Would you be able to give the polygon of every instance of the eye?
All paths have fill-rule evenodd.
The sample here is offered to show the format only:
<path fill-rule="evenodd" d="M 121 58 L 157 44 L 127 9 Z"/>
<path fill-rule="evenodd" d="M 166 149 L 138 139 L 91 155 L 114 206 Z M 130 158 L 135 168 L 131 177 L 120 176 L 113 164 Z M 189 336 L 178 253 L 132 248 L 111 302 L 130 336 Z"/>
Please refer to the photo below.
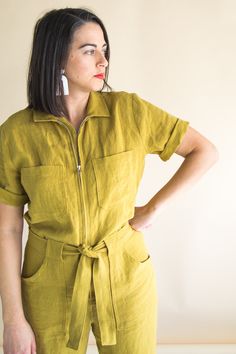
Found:
<path fill-rule="evenodd" d="M 87 54 L 94 53 L 95 50 L 89 50 L 85 52 L 85 54 L 89 53 Z"/>
<path fill-rule="evenodd" d="M 84 53 L 86 54 L 94 54 L 95 50 L 93 49 L 91 50 L 89 50 Z M 104 48 L 103 52 L 105 55 L 108 50 L 106 49 L 105 49 Z"/>

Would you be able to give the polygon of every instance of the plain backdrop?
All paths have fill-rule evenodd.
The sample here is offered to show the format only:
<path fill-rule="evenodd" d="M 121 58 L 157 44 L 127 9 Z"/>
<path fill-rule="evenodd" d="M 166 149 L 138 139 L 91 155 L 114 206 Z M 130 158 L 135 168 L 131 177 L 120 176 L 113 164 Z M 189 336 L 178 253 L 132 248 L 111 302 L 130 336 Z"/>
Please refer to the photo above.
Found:
<path fill-rule="evenodd" d="M 46 0 L 0 0 L 0 43 L 1 47 L 0 66 L 0 124 L 13 113 L 27 106 L 26 93 L 26 80 L 33 30 L 36 20 L 46 12 L 54 8 L 69 7 L 86 7 L 95 12 L 103 21 L 108 32 L 111 48 L 109 83 L 116 92 L 120 90 L 138 93 L 142 97 L 172 114 L 189 121 L 191 126 L 196 129 L 216 145 L 220 155 L 219 160 L 191 189 L 183 193 L 160 213 L 151 227 L 145 231 L 145 240 L 155 266 L 158 288 L 158 343 L 236 343 L 236 270 L 235 183 L 236 179 L 235 156 L 236 108 L 235 104 L 236 72 L 236 48 L 235 44 L 236 22 L 236 2 L 232 0 L 109 0 L 66 1 Z M 167 183 L 184 160 L 181 156 L 175 154 L 165 163 L 156 155 L 147 155 L 144 173 L 137 197 L 136 206 L 142 205 Z M 27 227 L 25 222 L 23 247 L 26 241 Z M 95 342 L 91 333 L 90 344 Z"/>

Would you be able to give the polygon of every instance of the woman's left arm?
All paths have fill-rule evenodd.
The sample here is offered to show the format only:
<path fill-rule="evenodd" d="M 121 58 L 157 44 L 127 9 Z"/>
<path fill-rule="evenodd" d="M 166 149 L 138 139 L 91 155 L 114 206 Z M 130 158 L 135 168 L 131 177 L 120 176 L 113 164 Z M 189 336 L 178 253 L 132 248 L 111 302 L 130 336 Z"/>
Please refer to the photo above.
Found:
<path fill-rule="evenodd" d="M 170 180 L 151 198 L 147 204 L 141 207 L 135 207 L 135 215 L 130 223 L 134 229 L 142 229 L 151 226 L 152 222 L 161 211 L 181 193 L 197 182 L 204 173 L 216 163 L 219 158 L 219 154 L 217 149 L 213 143 L 212 143 L 192 127 L 188 126 L 187 130 L 181 143 L 176 150 L 175 153 L 184 157 L 184 161 Z"/>

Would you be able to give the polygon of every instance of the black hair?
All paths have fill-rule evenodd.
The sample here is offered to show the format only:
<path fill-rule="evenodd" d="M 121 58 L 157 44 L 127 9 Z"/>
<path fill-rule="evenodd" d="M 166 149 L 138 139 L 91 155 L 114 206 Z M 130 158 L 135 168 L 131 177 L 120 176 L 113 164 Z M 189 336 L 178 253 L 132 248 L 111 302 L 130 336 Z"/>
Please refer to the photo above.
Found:
<path fill-rule="evenodd" d="M 68 57 L 69 49 L 75 30 L 89 22 L 95 22 L 101 27 L 107 47 L 105 53 L 105 57 L 109 63 L 110 53 L 110 47 L 107 32 L 103 23 L 92 11 L 85 8 L 65 8 L 61 9 L 55 9 L 48 12 L 36 22 L 34 30 L 33 41 L 27 81 L 27 87 L 28 107 L 57 116 L 67 116 L 68 113 L 66 107 L 63 92 L 61 78 L 61 70 Z M 109 65 L 106 67 L 104 83 L 101 92 L 106 87 L 112 91 L 112 89 L 107 82 Z M 60 95 L 56 94 L 59 89 L 62 94 Z"/>

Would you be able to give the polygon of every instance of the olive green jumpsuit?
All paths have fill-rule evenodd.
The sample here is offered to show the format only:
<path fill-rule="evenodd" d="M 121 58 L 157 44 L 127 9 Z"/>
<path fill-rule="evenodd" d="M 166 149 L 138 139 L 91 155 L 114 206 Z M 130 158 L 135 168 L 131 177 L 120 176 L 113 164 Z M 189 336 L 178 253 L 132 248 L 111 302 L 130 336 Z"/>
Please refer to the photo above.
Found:
<path fill-rule="evenodd" d="M 154 354 L 156 345 L 157 315 L 157 294 L 156 279 L 152 260 L 146 247 L 143 233 L 132 228 L 128 221 L 134 216 L 136 194 L 143 173 L 146 154 L 158 154 L 163 161 L 168 160 L 182 140 L 189 123 L 166 112 L 136 94 L 123 91 L 115 92 L 101 92 L 91 91 L 85 118 L 82 122 L 78 132 L 65 117 L 58 117 L 28 108 L 23 109 L 10 116 L 0 127 L 0 202 L 11 205 L 20 206 L 28 203 L 28 209 L 24 214 L 24 218 L 28 224 L 28 236 L 21 275 L 22 302 L 25 315 L 35 334 L 37 349 L 37 354 L 59 354 L 76 353 L 85 354 L 90 330 L 92 328 L 100 354 Z"/>

